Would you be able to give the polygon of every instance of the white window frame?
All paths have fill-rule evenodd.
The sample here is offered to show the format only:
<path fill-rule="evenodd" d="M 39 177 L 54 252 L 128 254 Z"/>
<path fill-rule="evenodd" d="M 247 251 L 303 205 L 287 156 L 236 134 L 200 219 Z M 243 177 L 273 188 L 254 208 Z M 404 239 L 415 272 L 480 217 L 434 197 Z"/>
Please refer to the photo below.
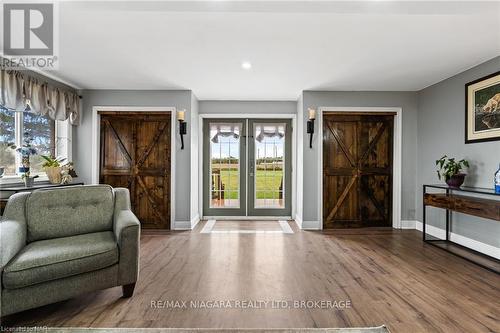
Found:
<path fill-rule="evenodd" d="M 56 120 L 55 123 L 55 131 L 54 135 L 55 145 L 55 152 L 56 156 L 61 156 L 66 157 L 70 162 L 72 159 L 72 127 L 69 120 L 62 121 Z M 24 125 L 23 122 L 23 112 L 15 112 L 14 118 L 15 120 L 15 145 L 20 146 L 22 145 Z M 4 175 L 0 180 L 0 184 L 10 184 L 23 182 L 21 176 L 17 173 L 18 167 L 21 162 L 21 158 L 19 154 L 15 152 L 16 175 Z M 48 179 L 45 174 L 40 174 L 36 181 L 47 181 Z"/>

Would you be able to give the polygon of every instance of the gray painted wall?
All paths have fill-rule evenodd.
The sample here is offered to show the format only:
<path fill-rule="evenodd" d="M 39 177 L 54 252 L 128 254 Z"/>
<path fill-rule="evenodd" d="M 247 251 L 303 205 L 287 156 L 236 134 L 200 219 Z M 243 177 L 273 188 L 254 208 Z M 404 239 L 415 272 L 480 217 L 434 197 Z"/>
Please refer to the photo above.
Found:
<path fill-rule="evenodd" d="M 278 114 L 291 113 L 297 113 L 297 101 L 222 101 L 216 100 L 214 101 L 199 101 L 199 114 L 230 114 L 232 113 L 243 114 L 272 113 Z"/>
<path fill-rule="evenodd" d="M 321 107 L 402 107 L 402 120 L 403 124 L 402 133 L 402 197 L 401 212 L 403 220 L 413 220 L 415 216 L 415 203 L 417 136 L 417 94 L 413 92 L 337 92 L 315 91 L 303 91 L 303 108 L 302 121 L 306 123 L 308 115 L 306 111 L 309 108 L 317 109 Z M 319 155 L 318 144 L 319 137 L 314 134 L 312 150 L 309 148 L 308 135 L 304 134 L 303 147 L 303 159 L 304 163 L 303 170 L 303 221 L 321 221 L 318 210 L 318 203 L 320 199 L 321 190 L 318 186 Z"/>
<path fill-rule="evenodd" d="M 421 199 L 422 191 L 421 185 L 425 183 L 438 183 L 434 161 L 445 154 L 459 158 L 465 158 L 469 160 L 472 166 L 466 180 L 466 185 L 492 188 L 494 174 L 500 162 L 500 141 L 492 142 L 468 144 L 464 144 L 465 122 L 465 84 L 469 82 L 500 70 L 500 56 L 489 61 L 429 87 L 418 93 L 418 170 L 416 203 L 418 208 L 417 220 L 422 221 Z M 453 217 L 452 231 L 460 235 L 468 237 L 490 245 L 500 247 L 500 223 L 458 215 Z M 443 221 L 444 216 L 436 210 L 430 208 L 428 217 L 431 224 L 440 227 L 444 225 L 431 221 L 437 219 Z"/>
<path fill-rule="evenodd" d="M 191 91 L 143 91 L 121 90 L 82 90 L 82 102 L 83 106 L 81 124 L 78 126 L 73 127 L 73 159 L 75 163 L 75 168 L 79 176 L 78 180 L 87 183 L 91 183 L 92 155 L 92 108 L 95 106 L 126 106 L 159 107 L 174 107 L 178 109 L 186 109 L 186 119 L 190 119 L 192 99 L 192 95 Z M 191 173 L 190 169 L 191 165 L 190 161 L 191 133 L 191 122 L 188 122 L 188 135 L 184 137 L 185 146 L 185 150 L 180 150 L 180 140 L 178 134 L 178 126 L 176 129 L 176 139 L 175 146 L 176 152 L 175 181 L 175 221 L 190 221 L 190 189 Z"/>

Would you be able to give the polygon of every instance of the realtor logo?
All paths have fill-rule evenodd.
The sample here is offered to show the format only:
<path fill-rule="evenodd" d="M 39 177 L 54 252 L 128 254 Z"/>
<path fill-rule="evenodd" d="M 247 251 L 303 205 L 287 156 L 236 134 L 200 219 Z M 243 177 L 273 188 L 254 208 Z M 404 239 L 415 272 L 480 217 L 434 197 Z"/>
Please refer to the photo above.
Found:
<path fill-rule="evenodd" d="M 4 4 L 4 54 L 13 56 L 26 55 L 34 55 L 49 56 L 54 54 L 54 17 L 53 4 L 49 3 L 38 4 Z"/>
<path fill-rule="evenodd" d="M 54 3 L 3 3 L 3 52 L 2 56 L 10 60 L 10 66 L 3 62 L 3 67 L 34 67 L 48 69 L 55 69 L 54 65 L 57 59 L 56 54 L 57 49 L 55 36 L 57 31 L 55 9 Z"/>

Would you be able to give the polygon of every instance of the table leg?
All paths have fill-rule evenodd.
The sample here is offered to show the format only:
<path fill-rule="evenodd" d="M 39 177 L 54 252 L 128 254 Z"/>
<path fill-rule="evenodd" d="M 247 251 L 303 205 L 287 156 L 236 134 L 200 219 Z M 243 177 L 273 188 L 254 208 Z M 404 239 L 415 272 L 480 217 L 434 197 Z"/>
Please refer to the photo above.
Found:
<path fill-rule="evenodd" d="M 424 200 L 426 189 L 425 184 L 423 187 L 423 197 L 422 208 L 423 208 L 422 212 L 423 230 L 422 228 L 423 236 L 423 240 L 425 243 L 426 239 L 426 211 L 425 198 Z"/>
<path fill-rule="evenodd" d="M 446 209 L 446 241 L 449 241 L 449 237 L 450 221 L 450 217 L 451 213 L 449 209 Z M 446 190 L 446 195 L 449 196 L 449 189 Z"/>

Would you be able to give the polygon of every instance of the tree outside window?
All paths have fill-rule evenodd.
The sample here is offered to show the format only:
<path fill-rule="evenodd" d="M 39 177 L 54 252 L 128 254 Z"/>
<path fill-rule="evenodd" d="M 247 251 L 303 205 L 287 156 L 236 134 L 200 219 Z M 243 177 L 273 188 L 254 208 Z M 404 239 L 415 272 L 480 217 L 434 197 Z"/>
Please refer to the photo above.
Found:
<path fill-rule="evenodd" d="M 42 161 L 40 155 L 55 155 L 55 121 L 44 116 L 26 112 L 18 113 L 7 110 L 4 108 L 0 108 L 0 165 L 5 168 L 4 176 L 13 176 L 17 174 L 16 155 L 15 151 L 8 147 L 9 143 L 14 143 L 19 144 L 22 138 L 23 132 L 28 131 L 34 140 L 33 143 L 39 154 L 31 157 L 31 175 L 43 173 L 41 165 Z M 20 123 L 18 127 L 16 132 L 16 122 Z"/>

